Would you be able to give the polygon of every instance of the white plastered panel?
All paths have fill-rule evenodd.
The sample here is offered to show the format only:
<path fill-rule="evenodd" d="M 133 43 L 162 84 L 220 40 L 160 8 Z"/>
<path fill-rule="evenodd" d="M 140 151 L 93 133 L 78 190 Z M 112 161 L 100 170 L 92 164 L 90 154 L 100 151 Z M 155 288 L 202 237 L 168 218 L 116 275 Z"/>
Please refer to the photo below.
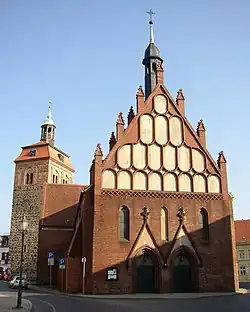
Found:
<path fill-rule="evenodd" d="M 181 174 L 179 177 L 179 191 L 187 192 L 191 192 L 191 181 L 192 183 L 191 178 L 189 175 L 185 174 Z"/>
<path fill-rule="evenodd" d="M 169 173 L 168 173 L 164 175 L 163 179 L 164 191 L 177 191 L 177 180 L 175 174 Z"/>
<path fill-rule="evenodd" d="M 133 164 L 136 169 L 140 170 L 144 168 L 145 168 L 146 164 L 146 146 L 140 143 L 136 143 L 138 144 L 133 145 Z"/>
<path fill-rule="evenodd" d="M 156 117 L 155 118 L 155 139 L 157 143 L 161 145 L 165 145 L 167 143 L 168 139 L 168 122 L 166 117 L 162 116 L 158 116 Z"/>
<path fill-rule="evenodd" d="M 149 115 L 142 115 L 140 118 L 140 138 L 143 143 L 148 144 L 152 143 L 153 139 L 153 118 Z"/>
<path fill-rule="evenodd" d="M 119 149 L 118 148 L 117 157 L 117 162 L 119 166 L 123 169 L 128 169 L 131 165 L 131 146 L 132 145 L 128 144 L 123 146 Z"/>
<path fill-rule="evenodd" d="M 136 172 L 135 174 L 134 172 L 133 181 L 133 189 L 136 190 L 146 190 L 147 186 L 147 175 L 145 173 L 141 172 Z"/>
<path fill-rule="evenodd" d="M 203 172 L 205 169 L 205 159 L 203 154 L 200 150 L 196 149 L 192 149 L 192 157 L 193 169 L 197 171 L 198 172 Z"/>
<path fill-rule="evenodd" d="M 189 148 L 185 146 L 182 146 L 177 149 L 178 157 L 178 165 L 180 170 L 185 171 L 189 171 L 189 170 L 191 166 L 191 161 L 190 148 Z"/>
<path fill-rule="evenodd" d="M 197 174 L 193 177 L 193 180 L 194 192 L 206 192 L 206 179 L 203 175 Z"/>
<path fill-rule="evenodd" d="M 167 110 L 167 101 L 165 97 L 166 96 L 160 95 L 158 95 L 154 97 L 154 108 L 157 113 L 161 114 L 165 114 Z"/>
<path fill-rule="evenodd" d="M 182 143 L 183 139 L 182 124 L 181 118 L 174 116 L 170 118 L 169 123 L 170 137 L 170 141 L 174 146 L 178 146 Z"/>
<path fill-rule="evenodd" d="M 148 146 L 148 164 L 149 166 L 152 170 L 156 170 L 160 169 L 161 165 L 161 150 L 160 146 L 153 144 Z"/>
<path fill-rule="evenodd" d="M 220 178 L 218 176 L 214 175 L 210 175 L 208 178 L 208 192 L 215 193 L 220 193 Z"/>
<path fill-rule="evenodd" d="M 120 189 L 131 189 L 131 174 L 129 172 L 125 171 L 120 171 L 117 176 L 117 188 Z"/>
<path fill-rule="evenodd" d="M 162 178 L 161 174 L 155 172 L 151 172 L 153 173 L 150 173 L 148 178 L 149 180 L 149 190 L 154 190 L 161 191 L 162 189 Z"/>
<path fill-rule="evenodd" d="M 102 174 L 102 188 L 116 189 L 115 188 L 115 173 L 111 170 L 105 170 Z"/>
<path fill-rule="evenodd" d="M 176 148 L 170 145 L 168 145 L 163 147 L 163 165 L 166 170 L 174 170 L 176 167 Z"/>

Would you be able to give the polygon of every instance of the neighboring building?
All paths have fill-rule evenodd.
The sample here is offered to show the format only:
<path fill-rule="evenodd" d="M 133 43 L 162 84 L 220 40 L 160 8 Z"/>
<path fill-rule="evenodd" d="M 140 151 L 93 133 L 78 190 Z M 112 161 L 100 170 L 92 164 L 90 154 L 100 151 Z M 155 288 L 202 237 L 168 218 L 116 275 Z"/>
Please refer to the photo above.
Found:
<path fill-rule="evenodd" d="M 175 101 L 164 85 L 163 70 L 163 61 L 153 39 L 152 19 L 150 22 L 150 42 L 145 52 L 143 63 L 145 70 L 145 88 L 139 87 L 136 97 L 136 114 L 131 106 L 128 115 L 126 128 L 121 112 L 116 123 L 116 135 L 113 131 L 109 143 L 109 153 L 104 159 L 100 144 L 97 145 L 90 171 L 90 182 L 89 186 L 69 184 L 62 184 L 66 176 L 68 183 L 72 183 L 73 171 L 69 161 L 69 157 L 54 146 L 55 127 L 50 112 L 42 128 L 41 142 L 23 148 L 22 153 L 16 160 L 11 231 L 11 253 L 12 265 L 17 271 L 20 236 L 17 226 L 24 213 L 27 217 L 30 224 L 26 236 L 26 245 L 24 257 L 24 270 L 28 277 L 35 279 L 42 283 L 49 283 L 48 252 L 55 252 L 56 262 L 52 269 L 53 283 L 58 278 L 59 287 L 69 292 L 76 292 L 84 290 L 88 293 L 183 292 L 224 291 L 235 291 L 238 287 L 238 277 L 234 231 L 232 197 L 228 194 L 226 159 L 221 151 L 216 163 L 207 150 L 204 123 L 200 121 L 195 132 L 185 116 L 185 101 L 181 88 Z M 66 270 L 57 270 L 58 258 L 66 256 Z"/>
<path fill-rule="evenodd" d="M 5 234 L 1 235 L 0 236 L 0 274 L 3 270 L 4 271 L 10 267 L 9 254 L 9 235 L 3 235 Z"/>
<path fill-rule="evenodd" d="M 250 282 L 250 220 L 235 220 L 235 232 L 236 244 L 237 256 L 239 275 L 239 281 L 242 282 Z"/>

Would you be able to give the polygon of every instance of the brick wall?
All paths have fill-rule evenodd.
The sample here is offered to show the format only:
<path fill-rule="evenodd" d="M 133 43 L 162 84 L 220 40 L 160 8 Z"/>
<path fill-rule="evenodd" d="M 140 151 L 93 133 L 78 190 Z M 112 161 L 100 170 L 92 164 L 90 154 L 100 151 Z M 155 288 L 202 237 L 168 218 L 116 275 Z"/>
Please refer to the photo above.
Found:
<path fill-rule="evenodd" d="M 130 251 L 142 225 L 142 220 L 140 213 L 143 206 L 147 206 L 150 210 L 149 225 L 153 235 L 165 258 L 167 255 L 178 226 L 178 219 L 176 215 L 179 205 L 183 206 L 187 211 L 185 225 L 189 234 L 193 241 L 202 260 L 202 266 L 199 270 L 198 282 L 200 291 L 231 291 L 235 290 L 235 276 L 233 259 L 232 254 L 233 253 L 231 227 L 231 202 L 222 200 L 194 200 L 154 198 L 127 198 L 103 196 L 95 197 L 93 252 L 93 292 L 105 293 L 110 292 L 128 292 L 133 289 L 132 274 L 129 274 L 126 266 L 126 259 Z M 119 237 L 119 210 L 122 205 L 126 205 L 130 210 L 130 241 L 126 242 L 120 242 Z M 167 207 L 169 214 L 169 242 L 166 243 L 161 241 L 160 232 L 160 209 L 162 206 Z M 204 243 L 201 238 L 199 209 L 206 208 L 208 212 L 210 238 L 209 243 Z M 159 271 L 160 279 L 160 292 L 166 292 L 170 290 L 171 268 L 165 268 Z M 105 273 L 107 268 L 113 266 L 118 267 L 120 272 L 119 282 L 113 283 L 105 282 L 106 277 Z"/>

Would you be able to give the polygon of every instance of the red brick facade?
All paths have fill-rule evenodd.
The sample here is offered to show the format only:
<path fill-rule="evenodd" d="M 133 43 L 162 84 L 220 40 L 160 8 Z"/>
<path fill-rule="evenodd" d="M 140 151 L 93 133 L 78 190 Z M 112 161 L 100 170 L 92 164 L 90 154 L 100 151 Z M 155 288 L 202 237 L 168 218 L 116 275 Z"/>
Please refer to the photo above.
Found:
<path fill-rule="evenodd" d="M 85 281 L 85 293 L 133 293 L 137 291 L 136 286 L 137 274 L 136 263 L 141 254 L 150 252 L 155 266 L 155 283 L 157 292 L 173 292 L 174 261 L 178 254 L 185 254 L 189 260 L 192 272 L 192 291 L 234 291 L 238 288 L 232 203 L 232 198 L 228 195 L 227 186 L 226 163 L 223 153 L 219 154 L 218 163 L 214 162 L 204 148 L 205 140 L 203 135 L 200 142 L 199 136 L 194 133 L 184 116 L 182 117 L 187 126 L 185 136 L 185 142 L 190 146 L 200 146 L 207 158 L 207 167 L 210 172 L 216 172 L 221 178 L 221 188 L 219 193 L 213 193 L 149 191 L 102 189 L 102 174 L 105 169 L 116 165 L 117 161 L 115 154 L 120 145 L 129 142 L 137 143 L 138 138 L 137 115 L 112 149 L 104 161 L 102 159 L 102 152 L 99 145 L 96 150 L 95 157 L 91 170 L 91 186 L 81 200 L 81 215 L 77 215 L 82 224 L 75 231 L 75 237 L 72 241 L 71 248 L 68 253 L 67 280 L 67 291 L 82 292 L 82 257 L 87 257 Z M 147 243 L 137 249 L 136 243 L 140 238 L 144 224 L 141 212 L 143 207 L 149 207 L 149 216 L 146 224 L 154 247 L 150 247 Z M 129 223 L 129 241 L 120 241 L 120 209 L 124 206 L 128 207 L 130 216 Z M 200 211 L 203 208 L 207 210 L 209 225 L 209 240 L 202 239 L 200 219 Z M 168 212 L 168 241 L 162 241 L 161 236 L 161 207 L 166 207 Z M 107 268 L 114 268 L 118 270 L 118 281 L 107 281 Z M 178 249 L 174 247 L 177 241 L 177 232 L 180 228 L 184 230 L 186 243 L 179 243 Z M 159 85 L 155 92 L 145 103 L 144 111 L 152 110 L 152 97 L 163 90 Z M 184 207 L 186 214 L 181 224 L 177 216 L 179 207 Z M 81 247 L 82 254 L 78 255 Z"/>
<path fill-rule="evenodd" d="M 127 129 L 120 112 L 116 125 L 116 134 L 112 133 L 110 140 L 110 151 L 104 160 L 100 144 L 98 144 L 90 171 L 90 187 L 78 186 L 45 186 L 45 196 L 44 215 L 41 224 L 39 252 L 40 256 L 40 276 L 46 276 L 46 257 L 48 250 L 56 251 L 58 256 L 66 254 L 67 258 L 66 272 L 54 271 L 54 278 L 58 280 L 59 288 L 68 292 L 105 293 L 131 293 L 152 291 L 162 293 L 168 292 L 193 291 L 229 292 L 237 290 L 238 284 L 233 217 L 232 199 L 228 193 L 226 159 L 221 151 L 216 163 L 207 150 L 204 124 L 200 120 L 196 133 L 185 116 L 185 104 L 183 92 L 179 90 L 176 101 L 173 99 L 163 84 L 163 70 L 161 57 L 156 56 L 157 66 L 153 67 L 156 72 L 156 86 L 145 100 L 141 86 L 136 94 L 137 110 L 136 114 L 130 108 Z M 127 217 L 122 222 L 121 211 L 126 208 Z M 45 231 L 49 226 L 58 230 L 52 236 L 50 231 Z M 126 230 L 126 239 L 121 239 L 121 232 Z M 65 226 L 65 221 L 69 219 L 67 232 Z M 163 221 L 162 208 L 166 213 Z M 142 288 L 149 283 L 149 289 Z M 172 156 L 172 164 L 168 161 Z M 59 227 L 63 228 L 60 233 Z"/>

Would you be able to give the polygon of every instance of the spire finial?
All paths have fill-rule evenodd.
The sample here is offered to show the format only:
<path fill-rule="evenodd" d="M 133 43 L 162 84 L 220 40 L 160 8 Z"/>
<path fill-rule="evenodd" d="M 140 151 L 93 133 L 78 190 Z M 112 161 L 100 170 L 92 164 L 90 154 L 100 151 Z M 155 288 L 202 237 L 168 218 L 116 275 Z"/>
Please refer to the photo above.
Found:
<path fill-rule="evenodd" d="M 52 117 L 52 102 L 49 101 L 48 112 L 48 116 L 46 117 L 51 119 Z"/>
<path fill-rule="evenodd" d="M 154 43 L 154 39 L 153 28 L 153 22 L 152 18 L 153 14 L 155 14 L 152 10 L 151 8 L 150 11 L 149 11 L 146 13 L 150 15 L 150 19 L 149 23 L 150 27 L 150 43 Z"/>

